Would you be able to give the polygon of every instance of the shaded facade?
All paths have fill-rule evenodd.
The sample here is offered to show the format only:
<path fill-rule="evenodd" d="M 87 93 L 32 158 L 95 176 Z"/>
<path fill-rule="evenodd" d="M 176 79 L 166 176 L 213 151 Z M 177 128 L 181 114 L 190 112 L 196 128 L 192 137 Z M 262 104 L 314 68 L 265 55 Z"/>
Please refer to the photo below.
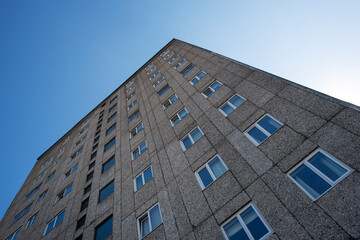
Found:
<path fill-rule="evenodd" d="M 43 154 L 39 158 L 0 223 L 0 236 L 5 239 L 155 239 L 346 239 L 360 238 L 360 192 L 359 188 L 360 148 L 360 108 L 204 49 L 173 39 L 142 67 Z"/>

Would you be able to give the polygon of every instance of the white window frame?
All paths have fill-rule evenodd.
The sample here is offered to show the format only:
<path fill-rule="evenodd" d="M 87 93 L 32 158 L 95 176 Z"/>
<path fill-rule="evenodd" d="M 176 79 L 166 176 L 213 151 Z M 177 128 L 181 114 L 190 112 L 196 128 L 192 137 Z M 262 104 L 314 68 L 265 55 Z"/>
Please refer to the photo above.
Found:
<path fill-rule="evenodd" d="M 227 166 L 219 155 L 218 154 L 214 156 L 203 165 L 197 170 L 196 170 L 195 174 L 198 181 L 202 189 L 203 190 L 210 186 L 211 185 L 218 179 L 214 174 L 209 165 L 209 163 L 217 157 L 219 158 L 221 162 L 224 166 L 226 169 L 226 170 L 219 178 L 223 175 L 229 170 Z M 206 187 L 205 187 L 201 178 L 199 174 L 200 171 L 204 169 L 205 168 L 206 168 L 210 175 L 213 181 Z"/>
<path fill-rule="evenodd" d="M 207 73 L 203 71 L 199 72 L 193 79 L 188 82 L 192 85 L 194 85 L 198 82 L 204 77 L 208 74 Z M 198 76 L 202 73 L 206 73 L 200 78 Z M 193 83 L 194 78 L 195 79 L 197 79 L 197 82 L 195 83 Z"/>
<path fill-rule="evenodd" d="M 133 150 L 131 156 L 132 154 L 132 160 L 133 160 L 140 156 L 143 152 L 147 150 L 148 148 L 146 140 L 144 141 L 140 144 Z M 146 147 L 143 151 L 141 151 L 140 147 L 144 142 Z M 137 151 L 139 151 L 139 155 L 137 157 L 133 157 L 136 155 L 133 153 Z"/>
<path fill-rule="evenodd" d="M 153 86 L 154 87 L 158 86 L 161 82 L 165 80 L 165 78 L 163 77 L 159 79 Z"/>
<path fill-rule="evenodd" d="M 172 51 L 164 58 L 165 61 L 173 54 L 175 53 Z"/>
<path fill-rule="evenodd" d="M 56 195 L 55 203 L 59 202 L 61 199 L 62 199 L 72 191 L 72 187 L 73 183 L 70 184 L 61 191 Z M 66 193 L 66 191 L 70 186 L 71 188 L 71 190 Z M 59 197 L 60 193 L 63 193 L 61 194 L 62 196 L 63 197 Z"/>
<path fill-rule="evenodd" d="M 156 70 L 157 67 L 155 66 L 146 74 L 148 75 L 152 73 L 152 72 Z"/>
<path fill-rule="evenodd" d="M 24 229 L 26 229 L 32 225 L 36 220 L 38 213 L 39 212 L 35 213 L 32 217 L 29 218 L 26 225 Z"/>
<path fill-rule="evenodd" d="M 179 113 L 184 110 L 185 110 L 187 114 L 184 116 L 184 118 L 189 115 L 189 113 L 187 109 L 185 108 L 182 109 L 170 118 L 170 122 L 172 126 L 174 126 L 178 123 L 175 124 L 172 120 L 173 118 L 177 116 L 177 118 L 179 119 L 179 123 L 183 118 L 180 117 Z"/>
<path fill-rule="evenodd" d="M 150 81 L 156 78 L 160 73 L 160 71 L 157 72 L 149 79 Z"/>
<path fill-rule="evenodd" d="M 184 144 L 183 142 L 184 138 L 185 140 L 188 136 L 192 144 L 190 147 L 196 143 L 193 139 L 190 133 L 194 131 L 197 127 L 202 134 L 202 136 L 199 140 L 203 137 L 204 137 L 204 133 L 203 132 L 199 126 L 197 126 L 190 131 L 183 137 L 181 138 L 180 143 L 183 150 L 184 151 L 188 150 L 186 149 Z"/>
<path fill-rule="evenodd" d="M 212 94 L 222 86 L 224 85 L 220 82 L 216 80 L 217 81 L 215 81 L 208 86 L 205 90 L 203 90 L 201 94 L 206 98 L 210 97 Z M 219 88 L 215 89 L 214 90 L 211 86 L 217 82 L 219 84 L 220 84 Z M 211 94 L 208 96 L 205 94 L 204 93 L 207 89 L 211 90 Z M 221 105 L 224 106 L 224 105 L 225 104 Z"/>
<path fill-rule="evenodd" d="M 134 128 L 131 130 L 129 134 L 130 134 L 130 139 L 131 139 L 142 130 L 143 130 L 143 125 L 141 122 L 140 124 L 139 124 Z M 135 134 L 132 134 L 133 130 L 135 130 Z M 142 127 L 139 131 L 138 128 L 139 127 L 142 126 Z"/>
<path fill-rule="evenodd" d="M 248 99 L 246 99 L 237 93 L 235 94 L 229 98 L 226 102 L 221 105 L 218 109 L 226 118 L 229 115 L 225 113 L 222 109 L 225 105 L 229 105 L 233 110 L 232 113 L 237 107 L 233 105 L 230 101 L 230 100 L 236 96 L 237 96 L 243 99 L 244 101 L 240 106 L 244 103 L 246 103 L 244 102 Z"/>
<path fill-rule="evenodd" d="M 244 132 L 245 136 L 247 136 L 249 140 L 257 146 L 258 146 L 267 140 L 272 134 L 271 134 L 266 130 L 258 124 L 261 120 L 267 116 L 268 116 L 281 125 L 273 134 L 279 130 L 283 125 L 283 123 L 282 123 L 275 118 L 269 114 L 265 114 L 258 120 L 253 124 Z M 251 130 L 256 126 L 261 132 L 263 132 L 267 137 L 263 142 L 259 143 L 250 135 L 247 133 Z"/>
<path fill-rule="evenodd" d="M 182 64 L 186 62 L 186 60 L 184 57 L 175 67 L 174 65 L 174 69 L 176 69 L 182 65 Z"/>
<path fill-rule="evenodd" d="M 63 212 L 65 217 L 65 210 L 61 211 L 58 215 L 57 213 L 57 216 L 51 219 L 47 224 L 45 228 L 45 230 L 43 234 L 43 236 L 45 236 L 50 223 L 54 220 L 55 220 L 53 228 L 49 230 L 49 232 L 53 229 L 58 225 L 58 222 L 57 221 L 59 216 L 60 216 Z"/>
<path fill-rule="evenodd" d="M 134 181 L 134 192 L 138 191 L 140 188 L 144 186 L 147 182 L 145 184 L 145 181 L 144 172 L 149 169 L 151 169 L 152 178 L 148 181 L 148 182 L 152 179 L 154 178 L 153 171 L 151 166 L 148 167 L 143 171 L 135 177 L 133 181 Z M 137 188 L 137 184 L 136 179 L 141 176 L 142 182 L 143 185 L 141 187 Z"/>
<path fill-rule="evenodd" d="M 314 201 L 318 199 L 329 191 L 340 182 L 352 173 L 354 170 L 324 150 L 320 148 L 317 148 L 303 160 L 291 169 L 287 174 L 288 177 L 304 192 Z M 316 174 L 331 186 L 329 189 L 328 189 L 322 194 L 317 198 L 315 198 L 309 193 L 294 179 L 290 176 L 293 172 L 297 170 L 300 166 L 304 165 L 304 164 L 309 168 Z M 333 181 L 309 162 L 315 155 L 320 152 L 342 167 L 348 171 L 338 179 L 335 181 Z"/>
<path fill-rule="evenodd" d="M 161 210 L 160 205 L 161 204 L 157 203 L 152 206 L 144 213 L 138 218 L 137 217 L 138 232 L 139 240 L 143 239 L 144 238 L 153 231 L 155 230 L 152 226 L 152 222 L 150 218 L 150 212 L 154 207 L 158 206 L 159 208 L 159 213 L 161 220 L 161 224 L 159 226 L 162 224 L 163 224 L 163 220 Z M 146 215 L 149 220 L 149 226 L 150 230 L 148 234 L 143 237 L 141 235 L 141 224 L 142 220 L 146 218 Z"/>
<path fill-rule="evenodd" d="M 180 55 L 176 55 L 172 60 L 167 63 L 172 64 L 179 56 Z"/>
<path fill-rule="evenodd" d="M 19 228 L 13 233 L 8 237 L 7 236 L 6 240 L 15 240 L 19 234 L 21 227 Z"/>
<path fill-rule="evenodd" d="M 178 96 L 175 94 L 173 95 L 164 102 L 163 103 L 162 105 L 164 109 L 168 108 L 170 106 L 177 100 L 178 100 Z M 170 100 L 175 96 L 176 96 L 176 99 L 173 101 Z M 170 102 L 169 106 L 166 107 L 165 104 L 166 103 L 168 102 L 169 104 Z"/>
<path fill-rule="evenodd" d="M 268 230 L 269 232 L 261 238 L 259 240 L 265 239 L 266 238 L 272 234 L 274 232 L 266 220 L 262 215 L 255 205 L 256 204 L 252 203 L 252 202 L 241 208 L 242 209 L 230 217 L 227 221 L 222 224 L 220 228 L 226 240 L 228 240 L 228 238 L 223 227 L 234 219 L 237 218 L 245 232 L 247 236 L 250 240 L 252 240 L 254 239 L 248 228 L 240 216 L 240 214 L 247 210 L 250 207 L 252 207 L 265 226 Z"/>
<path fill-rule="evenodd" d="M 129 110 L 133 107 L 138 103 L 138 100 L 137 99 L 131 103 L 128 107 L 128 111 Z"/>

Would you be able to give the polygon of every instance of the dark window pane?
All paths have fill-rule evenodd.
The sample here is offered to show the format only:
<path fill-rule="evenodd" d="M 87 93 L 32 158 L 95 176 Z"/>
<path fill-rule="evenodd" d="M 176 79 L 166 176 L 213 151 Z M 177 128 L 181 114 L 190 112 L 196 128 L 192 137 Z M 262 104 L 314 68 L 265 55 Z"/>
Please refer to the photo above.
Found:
<path fill-rule="evenodd" d="M 185 149 L 188 149 L 192 144 L 192 143 L 189 137 L 188 137 L 184 139 L 183 142 Z"/>
<path fill-rule="evenodd" d="M 255 240 L 257 240 L 261 238 L 266 235 L 269 231 L 266 227 L 265 225 L 259 217 L 252 207 L 251 207 L 246 210 L 240 215 L 246 225 L 250 231 Z"/>
<path fill-rule="evenodd" d="M 228 104 L 226 104 L 220 109 L 228 115 L 234 110 L 229 104 Z"/>
<path fill-rule="evenodd" d="M 114 137 L 112 140 L 111 140 L 105 145 L 104 150 L 105 151 L 106 151 L 115 144 L 116 140 Z"/>
<path fill-rule="evenodd" d="M 319 152 L 308 161 L 325 175 L 333 181 L 335 182 L 337 180 L 347 172 L 347 170 L 320 152 Z"/>
<path fill-rule="evenodd" d="M 141 174 L 137 179 L 136 177 L 136 188 L 137 190 L 143 186 L 142 178 Z"/>
<path fill-rule="evenodd" d="M 149 211 L 150 215 L 152 230 L 153 230 L 161 224 L 162 222 L 160 211 L 159 205 L 157 205 Z"/>
<path fill-rule="evenodd" d="M 78 229 L 84 225 L 85 224 L 86 216 L 87 215 L 84 216 L 77 221 L 76 229 Z"/>
<path fill-rule="evenodd" d="M 245 100 L 237 95 L 236 95 L 231 99 L 228 101 L 236 107 L 239 107 Z"/>
<path fill-rule="evenodd" d="M 115 162 L 115 156 L 114 156 L 104 164 L 102 169 L 102 173 L 104 172 L 112 166 Z"/>
<path fill-rule="evenodd" d="M 95 240 L 104 240 L 110 236 L 112 235 L 112 231 L 113 219 L 111 216 L 110 218 L 101 224 L 100 226 L 96 227 L 95 232 Z"/>
<path fill-rule="evenodd" d="M 111 182 L 111 183 L 106 186 L 106 187 L 101 190 L 99 196 L 100 194 L 99 199 L 99 203 L 101 202 L 107 197 L 111 194 L 113 193 L 114 189 L 114 181 Z"/>
<path fill-rule="evenodd" d="M 270 117 L 269 116 L 265 116 L 262 120 L 260 120 L 258 124 L 271 134 L 275 132 L 275 131 L 281 127 L 281 124 L 276 121 Z"/>
<path fill-rule="evenodd" d="M 87 208 L 89 203 L 89 198 L 88 198 L 84 200 L 81 205 L 80 212 Z"/>
<path fill-rule="evenodd" d="M 249 240 L 249 239 L 243 228 L 237 218 L 235 218 L 232 220 L 227 224 L 223 227 L 226 234 L 229 240 Z"/>
<path fill-rule="evenodd" d="M 254 127 L 247 133 L 256 140 L 259 144 L 263 142 L 267 137 L 267 135 L 266 135 L 256 127 Z"/>
<path fill-rule="evenodd" d="M 207 169 L 206 168 L 202 169 L 200 172 L 199 170 L 199 175 L 205 188 L 210 184 L 214 181 L 213 180 L 210 175 Z"/>
<path fill-rule="evenodd" d="M 209 166 L 211 169 L 216 178 L 219 178 L 226 170 L 225 166 L 224 165 L 221 161 L 217 155 L 210 163 L 209 161 Z"/>
<path fill-rule="evenodd" d="M 93 176 L 94 172 L 92 172 L 88 174 L 86 179 L 86 183 L 87 182 L 93 178 Z"/>
<path fill-rule="evenodd" d="M 152 179 L 152 177 L 153 177 L 151 168 L 149 168 L 145 170 L 144 173 L 144 177 L 145 183 L 146 183 Z"/>

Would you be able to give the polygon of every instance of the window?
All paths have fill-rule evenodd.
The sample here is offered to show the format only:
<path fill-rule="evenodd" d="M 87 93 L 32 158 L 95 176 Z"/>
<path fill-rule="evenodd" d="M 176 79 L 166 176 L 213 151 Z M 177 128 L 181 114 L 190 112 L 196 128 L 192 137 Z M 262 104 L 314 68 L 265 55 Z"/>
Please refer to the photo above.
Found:
<path fill-rule="evenodd" d="M 136 117 L 140 115 L 140 114 L 139 110 L 136 110 L 129 118 L 129 122 L 133 121 Z"/>
<path fill-rule="evenodd" d="M 254 205 L 254 204 L 250 203 L 250 204 L 246 206 L 242 209 L 233 217 L 224 223 L 221 228 L 226 239 L 230 240 L 235 239 L 264 239 L 272 233 L 272 231 L 269 225 L 261 215 Z"/>
<path fill-rule="evenodd" d="M 170 62 L 169 60 L 169 64 L 172 64 L 179 56 L 180 55 L 176 55 Z"/>
<path fill-rule="evenodd" d="M 162 223 L 162 219 L 160 211 L 160 207 L 159 204 L 157 204 L 151 208 L 144 214 L 138 219 L 138 233 L 141 239 L 143 238 L 152 231 L 156 228 Z"/>
<path fill-rule="evenodd" d="M 64 151 L 66 149 L 66 145 L 64 145 L 59 151 L 60 153 Z"/>
<path fill-rule="evenodd" d="M 227 171 L 228 170 L 222 159 L 217 155 L 214 157 L 209 161 L 197 170 L 195 174 L 200 184 L 202 189 L 204 189 L 208 186 Z"/>
<path fill-rule="evenodd" d="M 254 144 L 258 146 L 260 144 L 264 141 L 272 134 L 282 126 L 282 123 L 278 122 L 278 121 L 269 115 L 267 114 L 258 121 L 245 132 L 245 134 Z"/>
<path fill-rule="evenodd" d="M 206 75 L 206 73 L 202 71 L 203 72 L 201 72 L 190 81 L 190 82 L 193 86 L 195 84 Z"/>
<path fill-rule="evenodd" d="M 32 203 L 30 204 L 22 210 L 19 214 L 14 217 L 13 223 L 15 223 L 17 221 L 28 212 L 30 211 L 32 204 Z"/>
<path fill-rule="evenodd" d="M 172 51 L 163 59 L 166 60 L 173 54 L 173 51 Z"/>
<path fill-rule="evenodd" d="M 136 91 L 134 91 L 134 92 L 130 94 L 131 95 L 127 97 L 127 100 L 131 99 L 135 94 L 136 96 Z"/>
<path fill-rule="evenodd" d="M 86 178 L 86 182 L 87 182 L 93 178 L 94 172 L 95 171 L 93 171 L 89 173 Z"/>
<path fill-rule="evenodd" d="M 178 98 L 176 95 L 174 95 L 171 97 L 163 103 L 163 105 L 164 109 L 165 109 L 175 102 Z"/>
<path fill-rule="evenodd" d="M 176 69 L 183 64 L 186 60 L 187 59 L 183 59 L 173 68 Z"/>
<path fill-rule="evenodd" d="M 164 79 L 165 81 L 165 78 L 163 77 L 161 78 L 152 86 L 155 87 L 160 84 Z"/>
<path fill-rule="evenodd" d="M 63 211 L 59 214 L 47 224 L 43 235 L 45 235 L 58 225 L 58 224 L 62 222 L 63 219 L 65 214 L 65 210 Z"/>
<path fill-rule="evenodd" d="M 84 188 L 84 195 L 89 192 L 90 192 L 91 188 L 91 184 L 88 185 L 88 186 Z"/>
<path fill-rule="evenodd" d="M 129 110 L 138 103 L 138 100 L 136 100 L 128 106 L 128 110 Z"/>
<path fill-rule="evenodd" d="M 104 152 L 111 148 L 115 143 L 116 141 L 115 137 L 109 141 L 104 147 Z"/>
<path fill-rule="evenodd" d="M 127 87 L 134 82 L 134 79 L 133 79 L 127 83 L 126 86 Z"/>
<path fill-rule="evenodd" d="M 82 201 L 81 205 L 80 212 L 84 210 L 88 207 L 89 201 L 89 197 L 87 198 L 83 201 Z"/>
<path fill-rule="evenodd" d="M 219 109 L 220 112 L 226 117 L 231 113 L 238 107 L 243 103 L 244 103 L 246 99 L 237 94 L 236 94 L 222 105 Z"/>
<path fill-rule="evenodd" d="M 181 120 L 188 115 L 188 112 L 185 108 L 183 109 L 170 119 L 170 121 L 172 125 L 173 126 L 174 126 Z"/>
<path fill-rule="evenodd" d="M 33 183 L 35 183 L 39 180 L 47 173 L 48 169 L 46 170 L 39 176 L 35 179 Z"/>
<path fill-rule="evenodd" d="M 53 157 L 51 158 L 46 162 L 42 165 L 41 169 L 42 169 L 55 158 Z"/>
<path fill-rule="evenodd" d="M 95 235 L 94 239 L 97 240 L 104 240 L 108 238 L 108 237 L 112 235 L 112 233 L 113 217 L 111 216 L 108 218 L 100 224 L 95 228 Z"/>
<path fill-rule="evenodd" d="M 114 192 L 114 181 L 112 181 L 101 190 L 100 189 L 99 198 L 98 203 L 99 201 L 99 203 L 103 201 L 105 199 L 111 194 Z"/>
<path fill-rule="evenodd" d="M 117 116 L 117 112 L 116 112 L 108 118 L 107 123 L 109 123 L 111 121 Z"/>
<path fill-rule="evenodd" d="M 103 173 L 109 169 L 113 164 L 114 166 L 115 160 L 115 155 L 111 157 L 108 161 L 103 164 L 102 169 L 102 173 Z"/>
<path fill-rule="evenodd" d="M 77 222 L 76 229 L 77 230 L 82 227 L 85 223 L 86 217 L 86 215 L 84 215 L 84 216 L 80 218 Z"/>
<path fill-rule="evenodd" d="M 86 139 L 87 135 L 84 136 L 84 137 L 79 140 L 79 141 L 74 144 L 74 149 L 76 147 L 82 142 Z"/>
<path fill-rule="evenodd" d="M 74 239 L 76 240 L 82 240 L 83 239 L 83 235 L 82 234 L 80 235 L 79 236 Z"/>
<path fill-rule="evenodd" d="M 78 167 L 78 164 L 76 165 L 67 172 L 64 174 L 64 179 L 68 177 L 68 175 L 69 177 L 71 173 L 75 171 Z"/>
<path fill-rule="evenodd" d="M 155 65 L 147 74 L 149 75 L 150 74 L 155 70 L 156 70 L 157 67 Z"/>
<path fill-rule="evenodd" d="M 194 144 L 196 142 L 204 135 L 200 128 L 198 127 L 197 127 L 194 129 L 184 137 L 181 141 L 181 145 L 184 151 Z"/>
<path fill-rule="evenodd" d="M 98 130 L 95 134 L 95 136 L 99 135 L 101 131 L 102 130 Z M 101 127 L 101 126 L 100 125 L 100 127 Z"/>
<path fill-rule="evenodd" d="M 160 75 L 160 71 L 156 72 L 150 79 L 151 80 L 153 80 L 159 73 Z"/>
<path fill-rule="evenodd" d="M 132 153 L 132 159 L 134 160 L 136 158 L 143 152 L 147 149 L 147 144 L 145 140 L 144 142 L 137 147 Z"/>
<path fill-rule="evenodd" d="M 293 168 L 288 175 L 311 199 L 316 200 L 343 179 L 350 174 L 353 170 L 343 163 L 328 153 L 321 149 L 317 149 L 307 157 L 300 163 Z"/>
<path fill-rule="evenodd" d="M 57 161 L 54 162 L 54 166 L 58 164 L 61 160 L 61 156 Z"/>
<path fill-rule="evenodd" d="M 37 213 L 33 215 L 28 221 L 25 227 L 25 229 L 26 229 L 32 225 L 36 220 L 37 216 Z"/>
<path fill-rule="evenodd" d="M 76 154 L 75 152 L 70 158 L 70 161 L 74 159 L 75 157 L 76 159 L 76 155 L 77 156 L 83 151 L 83 147 L 81 147 L 77 152 L 76 150 Z"/>
<path fill-rule="evenodd" d="M 99 143 L 95 144 L 92 148 L 92 150 L 93 152 L 96 148 L 97 150 L 98 144 Z"/>
<path fill-rule="evenodd" d="M 134 179 L 134 184 L 135 192 L 148 182 L 153 178 L 152 169 L 153 168 L 149 167 L 138 176 Z"/>
<path fill-rule="evenodd" d="M 110 102 L 109 104 L 112 104 L 117 98 L 117 96 L 115 96 Z"/>
<path fill-rule="evenodd" d="M 135 86 L 134 84 L 128 89 L 127 89 L 126 93 L 127 91 L 127 93 L 132 90 Z"/>
<path fill-rule="evenodd" d="M 97 151 L 93 152 L 95 153 L 92 153 L 90 160 L 91 160 L 96 157 L 97 153 Z"/>
<path fill-rule="evenodd" d="M 110 128 L 106 130 L 106 135 L 108 135 L 110 133 L 115 129 L 116 129 L 116 123 L 114 123 Z"/>
<path fill-rule="evenodd" d="M 101 129 L 102 125 L 101 123 L 99 126 L 98 124 L 96 131 L 97 129 L 97 131 Z M 96 133 L 95 135 L 97 135 Z M 111 121 L 111 120 L 110 119 L 110 121 Z"/>
<path fill-rule="evenodd" d="M 114 110 L 117 106 L 117 104 L 113 105 L 109 110 L 109 113 Z"/>
<path fill-rule="evenodd" d="M 93 161 L 93 162 L 89 164 L 88 170 L 92 169 L 95 165 L 95 161 Z"/>
<path fill-rule="evenodd" d="M 157 92 L 158 96 L 160 96 L 164 93 L 170 88 L 168 84 L 167 84 Z"/>
<path fill-rule="evenodd" d="M 163 52 L 160 56 L 163 57 L 169 50 L 168 48 L 167 50 Z"/>
<path fill-rule="evenodd" d="M 40 189 L 41 185 L 40 183 L 39 185 L 32 190 L 26 197 L 26 201 L 28 199 L 35 193 Z"/>
<path fill-rule="evenodd" d="M 191 64 L 188 66 L 182 71 L 181 72 L 181 73 L 184 77 L 194 66 L 195 65 Z"/>
<path fill-rule="evenodd" d="M 130 140 L 132 138 L 143 129 L 143 127 L 142 123 L 140 124 L 132 130 L 130 132 Z"/>
<path fill-rule="evenodd" d="M 59 201 L 69 193 L 71 192 L 72 188 L 72 184 L 69 185 L 69 186 L 64 189 L 57 195 L 55 203 L 59 202 Z"/>
<path fill-rule="evenodd" d="M 220 82 L 216 81 L 213 83 L 207 88 L 202 92 L 203 96 L 207 98 L 214 93 L 217 89 L 221 87 L 223 85 Z"/>
<path fill-rule="evenodd" d="M 20 228 L 17 230 L 6 239 L 7 240 L 15 240 L 17 237 L 20 231 Z"/>
<path fill-rule="evenodd" d="M 38 203 L 39 202 L 43 199 L 44 199 L 47 193 L 47 190 L 45 191 L 41 194 L 40 195 L 38 199 Z"/>
<path fill-rule="evenodd" d="M 51 180 L 54 176 L 55 175 L 55 171 L 49 175 L 46 181 L 47 182 Z"/>

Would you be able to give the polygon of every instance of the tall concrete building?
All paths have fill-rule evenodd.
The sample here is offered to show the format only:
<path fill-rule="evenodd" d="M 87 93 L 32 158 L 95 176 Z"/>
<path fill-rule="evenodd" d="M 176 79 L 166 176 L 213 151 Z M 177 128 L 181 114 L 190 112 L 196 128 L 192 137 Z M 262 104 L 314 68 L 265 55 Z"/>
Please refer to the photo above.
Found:
<path fill-rule="evenodd" d="M 360 115 L 358 107 L 204 49 L 173 39 L 143 66 L 46 151 L 41 155 L 1 221 L 0 232 L 1 239 L 120 239 L 124 240 L 147 239 L 343 239 L 360 238 L 360 160 Z"/>

